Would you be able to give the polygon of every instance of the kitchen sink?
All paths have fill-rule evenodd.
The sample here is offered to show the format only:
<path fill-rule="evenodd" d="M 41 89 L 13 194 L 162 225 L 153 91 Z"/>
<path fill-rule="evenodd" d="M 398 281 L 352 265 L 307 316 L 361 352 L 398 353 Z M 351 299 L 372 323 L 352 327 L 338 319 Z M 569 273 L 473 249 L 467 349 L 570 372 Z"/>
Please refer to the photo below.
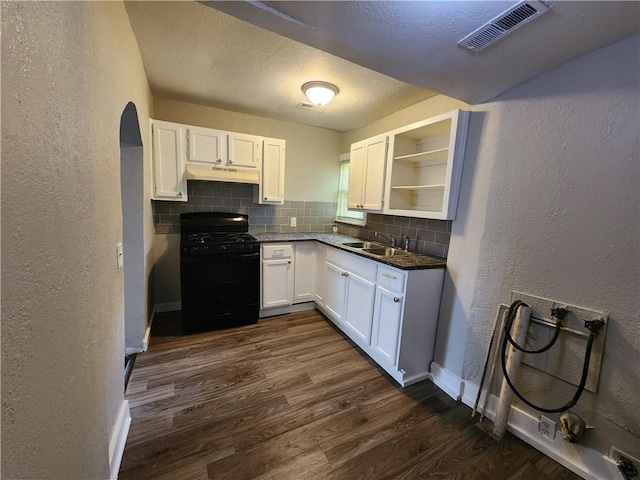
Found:
<path fill-rule="evenodd" d="M 342 243 L 343 246 L 347 247 L 363 249 L 378 248 L 383 248 L 385 247 L 381 244 L 373 242 L 365 241 L 361 241 L 363 242 L 356 242 Z"/>
<path fill-rule="evenodd" d="M 379 256 L 402 256 L 411 255 L 411 253 L 404 250 L 399 249 L 391 247 L 379 247 L 375 248 L 363 248 L 363 252 Z"/>

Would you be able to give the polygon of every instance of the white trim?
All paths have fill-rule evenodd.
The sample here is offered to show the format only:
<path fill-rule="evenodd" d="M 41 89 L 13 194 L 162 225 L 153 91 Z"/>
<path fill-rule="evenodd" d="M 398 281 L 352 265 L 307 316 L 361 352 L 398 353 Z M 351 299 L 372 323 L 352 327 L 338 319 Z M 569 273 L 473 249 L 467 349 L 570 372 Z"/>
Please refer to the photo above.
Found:
<path fill-rule="evenodd" d="M 292 313 L 301 311 L 310 310 L 316 309 L 316 303 L 313 301 L 308 302 L 290 305 L 281 307 L 265 309 L 261 309 L 259 312 L 259 318 L 265 318 L 280 315 Z"/>
<path fill-rule="evenodd" d="M 131 423 L 131 419 L 128 400 L 123 400 L 120 406 L 119 412 L 112 432 L 109 444 L 109 455 L 110 477 L 111 480 L 117 479 L 120 466 L 124 451 L 129 428 Z"/>
<path fill-rule="evenodd" d="M 155 317 L 156 307 L 154 306 L 151 314 L 148 326 L 147 326 L 143 340 L 142 351 L 144 352 L 148 350 L 150 339 L 151 334 L 151 330 L 154 318 Z"/>
<path fill-rule="evenodd" d="M 519 438 L 575 473 L 588 480 L 610 479 L 614 480 L 623 478 L 620 474 L 614 462 L 608 457 L 593 449 L 577 444 L 573 444 L 564 440 L 559 433 L 552 442 L 540 436 L 538 432 L 538 419 L 530 414 L 512 405 L 507 430 Z M 478 386 L 470 382 L 466 382 L 451 373 L 435 362 L 431 363 L 431 377 L 433 382 L 452 398 L 460 399 L 465 404 L 473 408 L 478 390 Z M 495 419 L 495 410 L 498 398 L 494 395 L 490 396 L 485 416 L 491 420 Z M 458 383 L 460 387 L 460 398 L 456 398 Z M 481 398 L 480 407 L 485 399 Z"/>
<path fill-rule="evenodd" d="M 154 313 L 160 313 L 172 311 L 177 311 L 182 309 L 182 305 L 180 300 L 180 302 L 172 302 L 166 303 L 156 304 L 154 308 Z"/>
<path fill-rule="evenodd" d="M 435 362 L 432 362 L 430 369 L 430 374 L 429 376 L 432 382 L 451 397 L 458 401 L 462 398 L 464 383 L 457 377 L 445 369 Z"/>
<path fill-rule="evenodd" d="M 430 373 L 426 372 L 428 373 L 423 373 L 417 374 L 411 377 L 404 377 L 403 375 L 402 386 L 406 387 L 422 381 L 428 379 L 432 378 L 431 377 Z"/>

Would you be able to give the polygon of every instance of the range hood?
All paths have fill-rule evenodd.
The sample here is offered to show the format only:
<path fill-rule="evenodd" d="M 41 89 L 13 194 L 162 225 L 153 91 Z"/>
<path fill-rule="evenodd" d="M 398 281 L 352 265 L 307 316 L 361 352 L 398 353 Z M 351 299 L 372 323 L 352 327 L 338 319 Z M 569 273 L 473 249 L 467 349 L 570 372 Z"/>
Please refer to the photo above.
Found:
<path fill-rule="evenodd" d="M 187 179 L 194 180 L 217 181 L 242 183 L 255 184 L 259 184 L 260 172 L 254 169 L 233 168 L 221 167 L 188 163 L 186 165 L 186 173 Z"/>

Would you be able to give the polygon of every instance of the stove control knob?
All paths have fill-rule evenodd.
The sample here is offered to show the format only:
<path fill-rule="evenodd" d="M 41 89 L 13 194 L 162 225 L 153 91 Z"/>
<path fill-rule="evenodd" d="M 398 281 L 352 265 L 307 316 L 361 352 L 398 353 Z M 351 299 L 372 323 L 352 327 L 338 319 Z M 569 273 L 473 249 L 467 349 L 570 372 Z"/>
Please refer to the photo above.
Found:
<path fill-rule="evenodd" d="M 219 248 L 219 249 L 221 252 L 225 252 L 227 249 L 227 247 L 223 245 L 222 244 Z"/>

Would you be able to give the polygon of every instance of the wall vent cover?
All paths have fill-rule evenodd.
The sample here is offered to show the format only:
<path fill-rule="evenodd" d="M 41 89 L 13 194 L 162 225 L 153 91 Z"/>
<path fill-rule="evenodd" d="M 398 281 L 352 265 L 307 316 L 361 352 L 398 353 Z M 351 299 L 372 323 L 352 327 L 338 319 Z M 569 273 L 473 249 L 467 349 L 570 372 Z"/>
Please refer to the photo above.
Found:
<path fill-rule="evenodd" d="M 499 15 L 466 36 L 458 42 L 458 45 L 475 52 L 482 50 L 499 39 L 512 32 L 521 26 L 549 10 L 549 7 L 539 1 L 522 1 Z"/>
<path fill-rule="evenodd" d="M 298 107 L 306 110 L 310 110 L 319 113 L 325 112 L 326 108 L 325 106 L 320 106 L 308 103 L 303 102 L 299 102 L 297 106 Z"/>

